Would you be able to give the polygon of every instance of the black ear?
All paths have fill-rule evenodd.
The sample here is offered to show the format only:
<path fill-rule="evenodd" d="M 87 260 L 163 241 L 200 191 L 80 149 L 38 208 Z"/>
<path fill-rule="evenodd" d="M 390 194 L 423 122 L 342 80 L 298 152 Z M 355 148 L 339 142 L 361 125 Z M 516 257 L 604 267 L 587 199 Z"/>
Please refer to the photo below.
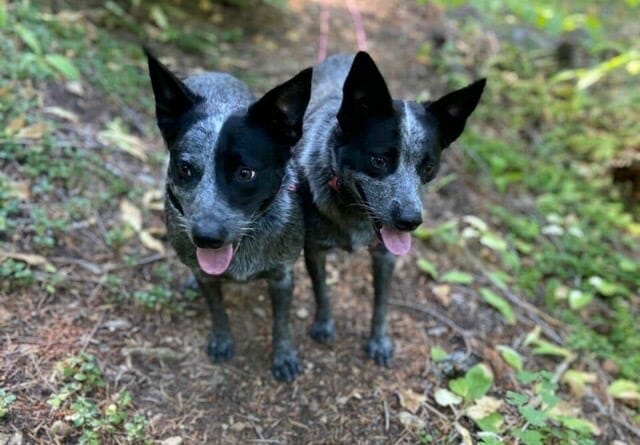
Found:
<path fill-rule="evenodd" d="M 427 111 L 431 112 L 437 119 L 439 124 L 439 137 L 441 145 L 443 149 L 449 146 L 452 142 L 458 138 L 464 129 L 467 119 L 475 109 L 483 92 L 487 80 L 483 78 L 461 89 L 452 92 L 444 96 L 432 103 L 425 103 L 424 105 Z"/>
<path fill-rule="evenodd" d="M 264 96 L 250 106 L 248 112 L 250 117 L 265 128 L 269 134 L 279 142 L 291 146 L 298 142 L 302 135 L 304 114 L 310 98 L 311 90 L 312 68 L 307 68 L 289 80 L 267 92 Z"/>
<path fill-rule="evenodd" d="M 147 48 L 143 48 L 148 60 L 149 73 L 155 98 L 157 123 L 165 141 L 168 143 L 172 142 L 177 135 L 180 125 L 181 117 L 193 108 L 202 98 L 193 92 L 151 53 Z"/>
<path fill-rule="evenodd" d="M 367 52 L 360 51 L 355 56 L 343 87 L 343 99 L 337 118 L 342 129 L 346 133 L 351 133 L 359 129 L 368 117 L 389 116 L 393 114 L 392 100 L 385 81 L 374 62 Z"/>

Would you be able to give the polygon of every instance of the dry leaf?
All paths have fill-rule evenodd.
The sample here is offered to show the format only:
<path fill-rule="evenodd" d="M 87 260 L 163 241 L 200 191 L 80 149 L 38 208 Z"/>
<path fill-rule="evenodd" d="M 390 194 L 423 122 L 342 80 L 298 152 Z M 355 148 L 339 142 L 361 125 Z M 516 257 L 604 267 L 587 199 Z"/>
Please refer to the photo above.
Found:
<path fill-rule="evenodd" d="M 142 215 L 140 209 L 128 200 L 123 199 L 120 204 L 121 220 L 129 225 L 137 232 L 141 231 L 142 227 Z"/>
<path fill-rule="evenodd" d="M 435 391 L 434 397 L 437 404 L 441 406 L 447 406 L 454 405 L 458 404 L 462 402 L 462 397 L 459 396 L 446 389 L 441 388 Z"/>
<path fill-rule="evenodd" d="M 77 96 L 84 97 L 85 95 L 84 87 L 80 81 L 70 81 L 65 84 L 65 90 Z"/>
<path fill-rule="evenodd" d="M 455 422 L 454 425 L 456 429 L 461 436 L 462 440 L 461 444 L 464 445 L 473 445 L 473 443 L 470 432 L 465 428 L 457 422 Z"/>
<path fill-rule="evenodd" d="M 432 292 L 442 306 L 447 307 L 450 305 L 451 299 L 450 300 L 451 289 L 450 285 L 446 284 L 442 284 L 434 287 Z"/>
<path fill-rule="evenodd" d="M 21 129 L 22 128 L 23 128 L 26 122 L 24 116 L 20 116 L 11 120 L 7 126 L 5 128 L 5 134 L 9 136 L 11 136 Z"/>
<path fill-rule="evenodd" d="M 47 131 L 47 127 L 45 123 L 40 122 L 28 126 L 21 129 L 16 133 L 15 137 L 18 139 L 41 139 Z"/>
<path fill-rule="evenodd" d="M 15 252 L 7 252 L 0 250 L 0 259 L 3 260 L 6 258 L 9 258 L 24 262 L 32 266 L 44 266 L 46 269 L 55 270 L 55 267 L 44 257 L 40 255 L 34 254 L 23 253 Z"/>
<path fill-rule="evenodd" d="M 423 394 L 419 394 L 411 390 L 403 390 L 398 393 L 400 405 L 412 413 L 417 413 L 421 406 L 426 400 L 426 398 Z"/>
<path fill-rule="evenodd" d="M 142 200 L 143 206 L 148 209 L 153 210 L 157 210 L 162 211 L 164 208 L 164 194 L 163 190 L 159 189 L 152 189 L 144 193 Z"/>
<path fill-rule="evenodd" d="M 61 108 L 62 107 L 50 106 L 52 107 L 47 107 L 43 109 L 44 113 L 57 117 L 75 124 L 79 122 L 78 116 L 74 113 L 68 110 Z"/>
<path fill-rule="evenodd" d="M 113 146 L 143 161 L 147 161 L 146 147 L 143 141 L 139 138 L 130 134 L 124 129 L 120 120 L 119 119 L 115 119 L 108 124 L 106 129 L 98 133 L 97 140 L 104 145 Z"/>
<path fill-rule="evenodd" d="M 156 238 L 154 238 L 147 230 L 143 230 L 139 232 L 139 236 L 140 240 L 144 246 L 151 250 L 153 250 L 161 254 L 165 254 L 165 248 L 162 242 Z"/>
<path fill-rule="evenodd" d="M 31 182 L 28 180 L 23 180 L 19 181 L 10 181 L 9 186 L 10 184 L 10 195 L 17 198 L 21 200 L 28 201 L 31 197 L 30 190 Z"/>
<path fill-rule="evenodd" d="M 489 396 L 483 396 L 477 400 L 473 405 L 467 408 L 466 412 L 467 416 L 474 420 L 478 420 L 484 418 L 488 416 L 499 409 L 502 404 L 502 401 L 496 398 Z"/>
<path fill-rule="evenodd" d="M 164 226 L 155 226 L 149 227 L 149 228 L 145 230 L 156 238 L 166 236 L 167 232 L 166 226 L 162 225 Z"/>
<path fill-rule="evenodd" d="M 413 430 L 422 430 L 425 428 L 426 424 L 424 420 L 406 411 L 403 411 L 398 414 L 398 420 L 405 428 Z"/>

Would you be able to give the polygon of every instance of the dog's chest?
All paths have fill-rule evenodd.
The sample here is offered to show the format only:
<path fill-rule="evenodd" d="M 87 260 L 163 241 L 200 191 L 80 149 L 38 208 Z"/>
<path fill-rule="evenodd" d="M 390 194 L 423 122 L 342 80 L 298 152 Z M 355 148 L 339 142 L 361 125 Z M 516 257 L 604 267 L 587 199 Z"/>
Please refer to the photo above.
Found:
<path fill-rule="evenodd" d="M 333 217 L 329 215 L 317 212 L 307 220 L 307 239 L 317 246 L 322 249 L 340 248 L 349 251 L 353 251 L 357 249 L 375 244 L 377 240 L 371 221 L 366 216 L 343 214 Z"/>

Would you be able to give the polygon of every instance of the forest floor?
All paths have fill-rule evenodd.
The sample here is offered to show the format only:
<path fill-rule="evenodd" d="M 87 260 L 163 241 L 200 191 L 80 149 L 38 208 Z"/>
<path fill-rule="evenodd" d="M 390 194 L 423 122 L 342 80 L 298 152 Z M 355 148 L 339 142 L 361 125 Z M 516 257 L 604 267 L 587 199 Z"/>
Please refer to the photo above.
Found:
<path fill-rule="evenodd" d="M 321 1 L 290 0 L 285 8 L 251 2 L 233 6 L 203 1 L 189 11 L 181 3 L 51 1 L 39 9 L 27 2 L 0 2 L 0 341 L 0 445 L 27 443 L 284 443 L 524 443 L 640 443 L 640 326 L 640 222 L 637 211 L 638 115 L 638 92 L 631 85 L 640 68 L 640 56 L 630 45 L 639 28 L 624 18 L 638 11 L 631 5 L 607 11 L 614 22 L 593 23 L 594 6 L 574 21 L 587 30 L 563 35 L 547 22 L 530 24 L 528 11 L 483 9 L 481 0 L 450 10 L 411 1 L 357 1 L 364 19 L 368 46 L 395 98 L 433 98 L 482 76 L 488 76 L 488 89 L 463 139 L 446 152 L 438 179 L 425 190 L 426 223 L 417 232 L 412 253 L 399 259 L 392 285 L 393 303 L 388 322 L 397 351 L 391 368 L 373 366 L 363 353 L 373 304 L 368 252 L 331 254 L 327 264 L 339 338 L 329 348 L 312 342 L 308 334 L 314 308 L 309 280 L 299 259 L 291 321 L 304 372 L 291 384 L 277 383 L 270 374 L 270 310 L 264 282 L 227 286 L 225 293 L 237 354 L 228 364 L 211 365 L 204 350 L 211 323 L 204 301 L 181 287 L 190 274 L 164 242 L 162 195 L 166 152 L 155 126 L 152 95 L 140 46 L 145 42 L 179 74 L 208 70 L 232 71 L 260 93 L 316 61 Z M 352 18 L 343 0 L 330 0 L 329 53 L 357 50 Z M 628 176 L 615 183 L 621 170 Z"/>

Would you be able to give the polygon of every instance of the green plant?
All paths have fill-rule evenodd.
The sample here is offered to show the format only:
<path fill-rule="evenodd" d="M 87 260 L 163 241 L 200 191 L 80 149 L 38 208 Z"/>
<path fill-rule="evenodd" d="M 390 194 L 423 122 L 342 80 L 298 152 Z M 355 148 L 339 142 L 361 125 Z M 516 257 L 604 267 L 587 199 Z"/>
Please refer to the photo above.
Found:
<path fill-rule="evenodd" d="M 11 405 L 17 398 L 16 396 L 10 393 L 4 389 L 0 388 L 0 418 L 5 417 L 8 413 Z"/>

